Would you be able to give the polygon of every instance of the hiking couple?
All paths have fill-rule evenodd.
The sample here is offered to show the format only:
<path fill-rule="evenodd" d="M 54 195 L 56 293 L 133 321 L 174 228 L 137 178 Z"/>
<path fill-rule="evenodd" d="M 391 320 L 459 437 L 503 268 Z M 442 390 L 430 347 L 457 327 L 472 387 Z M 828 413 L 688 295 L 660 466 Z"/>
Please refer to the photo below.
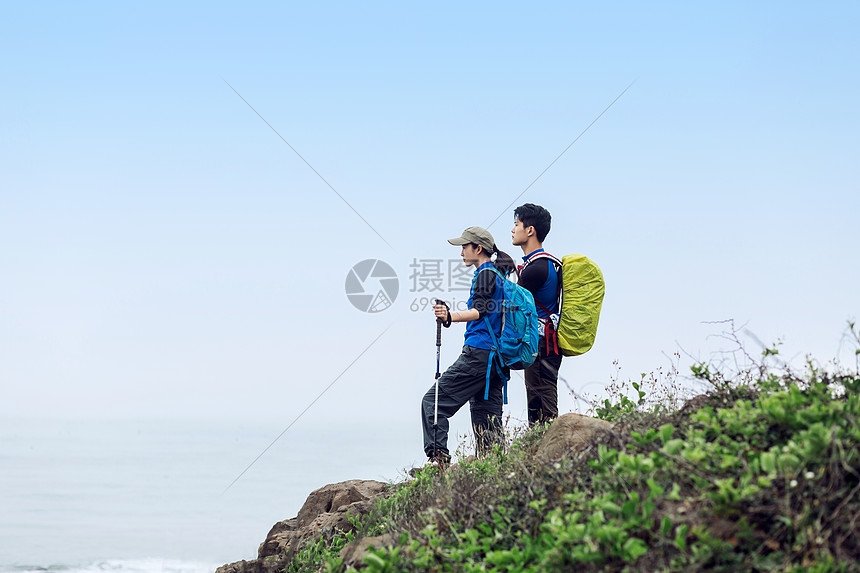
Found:
<path fill-rule="evenodd" d="M 434 316 L 446 327 L 455 322 L 466 322 L 464 346 L 459 357 L 438 379 L 438 399 L 436 384 L 424 395 L 421 405 L 424 450 L 430 461 L 445 466 L 451 461 L 447 445 L 449 418 L 468 402 L 479 455 L 485 453 L 502 440 L 503 386 L 510 375 L 509 370 L 490 358 L 494 339 L 487 327 L 498 333 L 502 328 L 502 310 L 503 278 L 518 269 L 518 283 L 531 292 L 534 298 L 540 323 L 539 357 L 525 371 L 529 424 L 545 423 L 557 417 L 557 378 L 562 356 L 558 351 L 552 317 L 558 315 L 559 275 L 554 260 L 543 255 L 543 242 L 550 229 L 551 215 L 544 207 L 528 203 L 515 209 L 511 244 L 521 247 L 524 253 L 522 266 L 515 267 L 513 258 L 498 249 L 490 232 L 480 227 L 469 227 L 458 237 L 447 242 L 461 247 L 461 256 L 465 265 L 475 267 L 466 311 L 452 311 L 444 304 L 434 305 Z M 439 420 L 434 428 L 434 417 Z"/>

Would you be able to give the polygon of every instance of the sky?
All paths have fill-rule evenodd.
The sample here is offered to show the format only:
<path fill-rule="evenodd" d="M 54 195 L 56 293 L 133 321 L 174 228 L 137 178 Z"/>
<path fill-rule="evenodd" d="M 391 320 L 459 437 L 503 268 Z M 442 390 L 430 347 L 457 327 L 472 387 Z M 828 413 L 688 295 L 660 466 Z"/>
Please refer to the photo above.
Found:
<path fill-rule="evenodd" d="M 424 260 L 458 261 L 459 249 L 445 242 L 470 225 L 487 226 L 503 251 L 522 256 L 509 242 L 514 206 L 530 201 L 549 208 L 554 221 L 545 246 L 553 254 L 584 253 L 601 266 L 607 291 L 595 347 L 584 356 L 565 359 L 560 373 L 576 393 L 600 397 L 610 381 L 721 358 L 729 319 L 752 354 L 780 340 L 782 358 L 801 368 L 806 358 L 853 360 L 853 349 L 844 338 L 846 322 L 860 315 L 857 220 L 860 212 L 859 7 L 853 2 L 589 3 L 244 3 L 37 3 L 3 2 L 0 134 L 0 417 L 259 419 L 269 424 L 374 426 L 383 466 L 399 466 L 421 457 L 419 402 L 435 376 L 435 327 L 427 298 L 465 298 L 449 289 L 420 291 L 411 276 Z M 354 264 L 379 259 L 395 269 L 400 285 L 393 305 L 379 313 L 360 312 L 345 295 L 345 280 Z M 462 324 L 443 332 L 442 369 L 454 361 L 462 345 Z M 514 375 L 507 412 L 514 423 L 526 419 L 523 382 Z M 587 412 L 588 404 L 561 388 L 561 411 Z M 414 450 L 385 447 L 387 436 L 411 434 Z M 469 430 L 466 410 L 455 417 L 455 433 Z M 369 437 L 348 434 L 339 453 L 348 458 L 352 441 Z"/>

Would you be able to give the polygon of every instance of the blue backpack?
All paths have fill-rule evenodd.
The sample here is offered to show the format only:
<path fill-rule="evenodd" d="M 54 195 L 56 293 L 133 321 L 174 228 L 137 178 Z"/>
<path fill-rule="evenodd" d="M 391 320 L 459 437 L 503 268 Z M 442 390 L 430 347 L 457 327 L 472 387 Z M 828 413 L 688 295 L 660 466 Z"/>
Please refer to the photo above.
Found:
<path fill-rule="evenodd" d="M 497 371 L 504 382 L 504 403 L 507 404 L 507 383 L 509 376 L 504 376 L 500 366 L 516 369 L 524 369 L 531 365 L 539 354 L 539 323 L 533 296 L 528 290 L 508 280 L 496 268 L 489 268 L 502 279 L 503 290 L 502 297 L 501 334 L 497 337 L 488 317 L 484 316 L 485 324 L 493 342 L 486 375 L 485 400 L 489 397 L 489 382 L 492 365 L 495 364 Z M 498 362 L 493 358 L 498 357 Z"/>

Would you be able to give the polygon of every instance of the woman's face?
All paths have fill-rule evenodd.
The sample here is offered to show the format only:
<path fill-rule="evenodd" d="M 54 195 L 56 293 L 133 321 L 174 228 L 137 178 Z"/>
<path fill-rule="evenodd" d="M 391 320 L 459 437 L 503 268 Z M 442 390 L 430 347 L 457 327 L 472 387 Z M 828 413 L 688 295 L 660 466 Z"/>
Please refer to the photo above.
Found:
<path fill-rule="evenodd" d="M 484 251 L 480 247 L 469 244 L 462 245 L 461 256 L 466 266 L 473 266 L 473 265 L 477 267 L 478 263 L 478 254 Z"/>

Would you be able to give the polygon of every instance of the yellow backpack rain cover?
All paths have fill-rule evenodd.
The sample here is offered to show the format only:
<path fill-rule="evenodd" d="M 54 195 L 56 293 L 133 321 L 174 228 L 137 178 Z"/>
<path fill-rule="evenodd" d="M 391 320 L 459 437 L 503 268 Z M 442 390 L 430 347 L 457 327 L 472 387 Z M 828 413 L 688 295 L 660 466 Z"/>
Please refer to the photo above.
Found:
<path fill-rule="evenodd" d="M 592 346 L 595 340 L 599 317 L 605 292 L 605 285 L 602 272 L 594 262 L 580 254 L 572 254 L 562 257 L 562 301 L 557 335 L 559 349 L 564 356 L 575 356 L 587 352 Z"/>

